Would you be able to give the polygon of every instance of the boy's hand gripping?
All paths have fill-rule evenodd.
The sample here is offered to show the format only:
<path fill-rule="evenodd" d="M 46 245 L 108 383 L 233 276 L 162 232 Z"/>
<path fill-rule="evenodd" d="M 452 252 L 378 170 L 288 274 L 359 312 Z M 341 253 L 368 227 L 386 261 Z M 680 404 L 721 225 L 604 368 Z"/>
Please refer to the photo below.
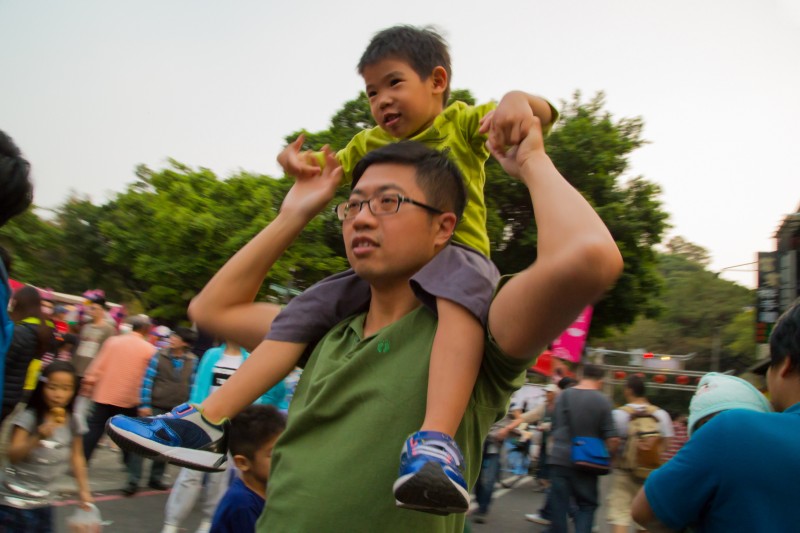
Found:
<path fill-rule="evenodd" d="M 509 150 L 520 144 L 527 135 L 534 122 L 535 117 L 528 99 L 523 93 L 511 92 L 504 96 L 495 110 L 486 115 L 480 122 L 479 133 L 488 133 L 488 145 L 492 153 Z"/>

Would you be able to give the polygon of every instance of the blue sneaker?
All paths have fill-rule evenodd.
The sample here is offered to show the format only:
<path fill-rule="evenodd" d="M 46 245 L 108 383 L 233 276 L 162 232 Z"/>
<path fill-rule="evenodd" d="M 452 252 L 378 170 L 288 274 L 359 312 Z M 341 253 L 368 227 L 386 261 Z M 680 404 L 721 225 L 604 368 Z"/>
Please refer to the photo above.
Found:
<path fill-rule="evenodd" d="M 463 475 L 463 457 L 456 442 L 447 434 L 430 431 L 419 431 L 410 436 L 403 447 L 399 475 L 393 486 L 397 506 L 410 509 L 442 515 L 453 513 L 464 513 L 469 509 L 470 497 Z"/>
<path fill-rule="evenodd" d="M 174 408 L 169 414 L 140 418 L 117 415 L 111 418 L 106 425 L 106 430 L 113 441 L 123 449 L 141 455 L 158 459 L 191 469 L 213 472 L 225 470 L 229 422 L 226 418 L 221 424 L 213 424 L 204 418 L 201 412 L 192 405 L 186 403 Z"/>

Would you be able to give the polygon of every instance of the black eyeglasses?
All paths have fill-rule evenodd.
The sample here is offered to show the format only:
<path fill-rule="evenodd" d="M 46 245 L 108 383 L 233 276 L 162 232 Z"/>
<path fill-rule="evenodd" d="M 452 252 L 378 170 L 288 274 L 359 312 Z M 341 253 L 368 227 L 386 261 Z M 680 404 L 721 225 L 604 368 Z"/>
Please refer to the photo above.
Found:
<path fill-rule="evenodd" d="M 400 194 L 394 193 L 377 195 L 365 200 L 352 199 L 334 206 L 334 210 L 339 220 L 343 221 L 351 219 L 358 215 L 364 204 L 368 205 L 371 213 L 376 216 L 383 216 L 395 214 L 399 211 L 401 204 L 408 203 L 422 208 L 436 214 L 442 214 L 444 212 L 429 205 L 407 198 Z"/>

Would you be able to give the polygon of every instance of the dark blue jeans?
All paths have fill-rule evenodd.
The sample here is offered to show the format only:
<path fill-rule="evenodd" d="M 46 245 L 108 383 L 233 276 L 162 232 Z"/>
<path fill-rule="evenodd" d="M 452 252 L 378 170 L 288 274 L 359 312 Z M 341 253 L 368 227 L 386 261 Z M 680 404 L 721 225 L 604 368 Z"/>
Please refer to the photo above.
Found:
<path fill-rule="evenodd" d="M 475 493 L 478 506 L 478 513 L 483 514 L 487 514 L 490 505 L 495 484 L 498 478 L 500 467 L 500 457 L 499 453 L 484 453 L 483 457 L 481 471 L 475 489 Z"/>
<path fill-rule="evenodd" d="M 551 527 L 552 533 L 568 533 L 567 517 L 570 505 L 571 496 L 577 505 L 577 511 L 574 518 L 575 522 L 575 533 L 591 533 L 595 512 L 598 506 L 598 481 L 596 475 L 584 473 L 565 466 L 550 465 L 551 490 L 550 501 L 552 510 Z"/>
<path fill-rule="evenodd" d="M 0 531 L 10 533 L 53 533 L 53 508 L 49 506 L 40 508 L 30 509 L 21 509 L 5 506 L 0 506 Z"/>

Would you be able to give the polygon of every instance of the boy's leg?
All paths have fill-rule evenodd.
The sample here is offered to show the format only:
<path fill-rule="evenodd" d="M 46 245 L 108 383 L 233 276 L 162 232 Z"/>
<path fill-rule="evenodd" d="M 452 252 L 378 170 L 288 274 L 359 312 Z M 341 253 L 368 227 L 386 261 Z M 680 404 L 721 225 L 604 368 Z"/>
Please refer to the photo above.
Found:
<path fill-rule="evenodd" d="M 210 471 L 224 470 L 228 420 L 258 399 L 263 393 L 285 377 L 295 366 L 305 347 L 301 344 L 264 340 L 234 374 L 199 406 L 183 404 L 164 416 L 139 417 L 115 416 L 107 423 L 107 430 L 112 439 L 122 448 L 140 454 L 162 459 L 186 468 Z"/>
<path fill-rule="evenodd" d="M 495 286 L 499 278 L 498 270 L 485 256 L 463 246 L 449 245 L 411 279 L 411 285 L 419 299 L 438 314 L 439 321 L 430 356 L 426 414 L 419 431 L 408 438 L 401 457 L 400 474 L 393 487 L 398 506 L 439 514 L 466 512 L 469 506 L 469 495 L 463 472 L 463 458 L 454 438 L 470 399 L 483 357 L 485 331 L 484 327 Z"/>
<path fill-rule="evenodd" d="M 482 326 L 473 314 L 454 302 L 439 298 L 436 303 L 439 314 L 439 323 L 433 343 L 430 359 L 426 412 L 420 431 L 438 431 L 454 437 L 461 422 L 475 384 L 483 357 L 484 345 L 484 331 Z"/>

